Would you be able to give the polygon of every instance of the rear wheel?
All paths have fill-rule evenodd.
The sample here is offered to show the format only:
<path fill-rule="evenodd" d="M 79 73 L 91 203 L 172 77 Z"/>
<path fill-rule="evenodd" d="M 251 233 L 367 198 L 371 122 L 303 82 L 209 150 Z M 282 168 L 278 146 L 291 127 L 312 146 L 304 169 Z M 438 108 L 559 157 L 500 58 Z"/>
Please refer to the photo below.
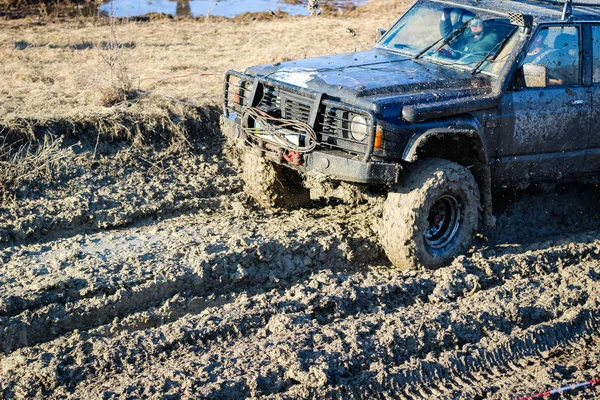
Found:
<path fill-rule="evenodd" d="M 249 195 L 261 206 L 266 209 L 272 209 L 280 207 L 287 208 L 292 208 L 307 205 L 310 201 L 310 191 L 302 185 L 302 177 L 299 172 L 289 168 L 281 166 L 269 161 L 248 150 L 243 156 L 243 177 L 245 182 L 244 191 Z"/>
<path fill-rule="evenodd" d="M 391 262 L 399 268 L 405 269 L 420 265 L 430 268 L 435 268 L 449 263 L 456 256 L 464 252 L 469 245 L 478 226 L 480 202 L 479 190 L 471 171 L 460 165 L 446 160 L 430 159 L 419 162 L 410 170 L 402 183 L 392 187 L 385 202 L 381 234 L 381 242 Z"/>

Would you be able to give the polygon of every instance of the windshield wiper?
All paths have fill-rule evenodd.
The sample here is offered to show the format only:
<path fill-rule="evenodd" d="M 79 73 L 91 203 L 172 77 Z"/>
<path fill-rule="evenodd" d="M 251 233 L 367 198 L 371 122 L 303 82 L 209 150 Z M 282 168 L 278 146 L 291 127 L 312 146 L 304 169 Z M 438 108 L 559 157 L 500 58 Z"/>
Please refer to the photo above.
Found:
<path fill-rule="evenodd" d="M 414 59 L 417 59 L 429 50 L 440 42 L 445 37 L 442 37 L 440 38 L 431 44 L 427 46 L 417 53 L 414 57 Z"/>
<path fill-rule="evenodd" d="M 437 45 L 440 41 L 444 40 L 441 46 L 438 47 L 437 52 L 443 47 L 452 41 L 464 31 L 471 20 L 467 20 L 460 26 L 453 31 L 446 37 L 442 37 L 437 40 L 424 48 L 415 55 L 414 59 L 417 59 L 432 48 Z"/>
<path fill-rule="evenodd" d="M 486 61 L 492 62 L 496 59 L 504 45 L 513 34 L 517 28 L 516 27 L 507 35 L 506 35 L 502 41 L 497 43 L 475 66 L 470 73 L 474 75 L 483 64 Z"/>

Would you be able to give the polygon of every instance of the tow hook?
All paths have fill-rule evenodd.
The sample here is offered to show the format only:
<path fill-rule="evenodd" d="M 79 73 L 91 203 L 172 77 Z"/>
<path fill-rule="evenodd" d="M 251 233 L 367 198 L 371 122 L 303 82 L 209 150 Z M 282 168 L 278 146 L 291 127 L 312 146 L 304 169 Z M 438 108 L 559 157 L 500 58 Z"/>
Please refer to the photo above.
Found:
<path fill-rule="evenodd" d="M 302 156 L 299 152 L 291 150 L 287 150 L 283 155 L 283 158 L 288 162 L 293 165 L 300 166 L 302 163 Z"/>

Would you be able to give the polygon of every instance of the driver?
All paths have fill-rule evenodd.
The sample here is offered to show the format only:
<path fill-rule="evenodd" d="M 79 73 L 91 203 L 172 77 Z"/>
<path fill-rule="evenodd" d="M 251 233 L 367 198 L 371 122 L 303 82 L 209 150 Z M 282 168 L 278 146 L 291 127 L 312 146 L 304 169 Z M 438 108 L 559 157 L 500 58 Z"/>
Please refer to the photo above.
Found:
<path fill-rule="evenodd" d="M 468 55 L 478 55 L 487 54 L 497 44 L 498 40 L 497 34 L 489 29 L 481 18 L 475 17 L 468 22 L 468 28 L 454 40 L 448 44 L 451 49 L 452 57 L 457 58 Z M 450 16 L 451 11 L 444 8 L 440 22 L 440 33 L 444 38 L 450 35 L 456 27 L 453 27 Z"/>

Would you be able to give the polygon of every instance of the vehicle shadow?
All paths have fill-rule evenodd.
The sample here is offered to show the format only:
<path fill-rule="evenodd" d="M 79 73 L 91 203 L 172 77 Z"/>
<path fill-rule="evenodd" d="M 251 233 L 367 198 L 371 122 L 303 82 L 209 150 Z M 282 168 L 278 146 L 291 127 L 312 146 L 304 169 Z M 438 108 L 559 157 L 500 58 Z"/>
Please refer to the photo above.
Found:
<path fill-rule="evenodd" d="M 543 190 L 536 188 L 518 191 L 514 190 L 504 190 L 495 194 L 494 213 L 497 219 L 496 226 L 484 232 L 488 242 L 479 239 L 477 245 L 490 247 L 505 246 L 512 246 L 516 248 L 533 244 L 540 241 L 569 242 L 572 236 L 600 230 L 600 185 L 588 184 L 571 184 L 558 186 L 551 190 Z"/>

